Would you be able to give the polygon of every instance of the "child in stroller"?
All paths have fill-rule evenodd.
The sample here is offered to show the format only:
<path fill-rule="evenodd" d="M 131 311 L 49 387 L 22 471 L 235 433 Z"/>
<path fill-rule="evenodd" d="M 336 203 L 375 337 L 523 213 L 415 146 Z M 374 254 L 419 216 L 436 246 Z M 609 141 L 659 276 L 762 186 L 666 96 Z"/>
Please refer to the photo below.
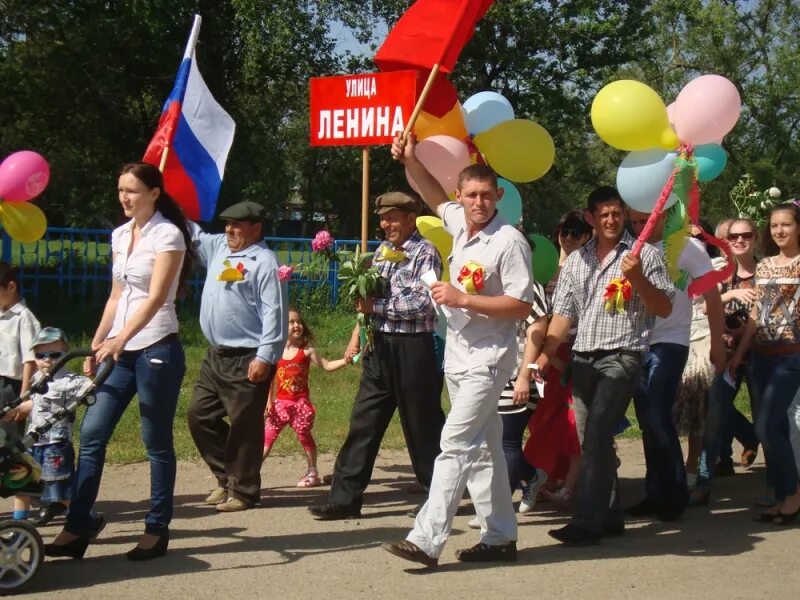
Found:
<path fill-rule="evenodd" d="M 28 451 L 42 440 L 49 440 L 48 434 L 66 421 L 73 419 L 78 407 L 83 404 L 91 404 L 94 400 L 93 393 L 110 374 L 113 367 L 113 359 L 106 359 L 93 380 L 80 376 L 80 385 L 71 385 L 65 403 L 53 406 L 49 414 L 33 420 L 27 434 L 21 439 L 13 434 L 0 433 L 0 496 L 7 497 L 14 495 L 25 498 L 42 494 L 42 467 Z M 0 522 L 0 595 L 18 591 L 34 577 L 44 558 L 42 539 L 35 527 L 27 521 L 8 520 Z M 46 372 L 41 370 L 36 374 L 28 392 L 10 403 L 0 411 L 0 419 L 22 406 L 22 410 L 30 409 L 29 397 L 52 396 L 51 389 L 60 390 L 59 380 L 63 377 L 62 370 L 71 359 L 93 355 L 93 350 L 83 349 L 64 353 L 58 350 L 47 350 L 61 355 L 55 361 L 49 360 L 51 366 Z"/>

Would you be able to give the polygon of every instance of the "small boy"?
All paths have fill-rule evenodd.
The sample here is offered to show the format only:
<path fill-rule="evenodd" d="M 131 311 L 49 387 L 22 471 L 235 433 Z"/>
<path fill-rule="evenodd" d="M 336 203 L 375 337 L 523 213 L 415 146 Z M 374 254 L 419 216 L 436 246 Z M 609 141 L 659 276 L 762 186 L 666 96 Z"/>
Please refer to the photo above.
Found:
<path fill-rule="evenodd" d="M 72 477 L 74 472 L 74 452 L 72 440 L 73 415 L 59 421 L 37 441 L 31 450 L 33 457 L 42 467 L 41 479 L 44 484 L 40 500 L 41 506 L 38 517 L 31 519 L 32 524 L 39 526 L 47 524 L 55 517 L 65 512 L 71 498 Z M 88 378 L 67 372 L 63 369 L 54 374 L 45 394 L 34 394 L 13 411 L 24 415 L 31 413 L 29 431 L 44 424 L 48 418 L 75 398 L 83 394 L 91 382 Z M 66 336 L 60 328 L 45 327 L 34 338 L 32 348 L 38 370 L 45 374 L 49 374 L 53 364 L 61 358 L 68 349 Z M 21 514 L 27 514 L 30 506 L 30 497 L 16 496 L 14 518 L 25 518 Z"/>
<path fill-rule="evenodd" d="M 33 340 L 40 328 L 39 322 L 20 297 L 17 270 L 6 262 L 0 261 L 0 400 L 4 404 L 19 396 L 28 389 L 32 377 L 36 370 L 33 353 L 31 349 Z M 16 433 L 21 433 L 24 427 L 20 424 Z"/>

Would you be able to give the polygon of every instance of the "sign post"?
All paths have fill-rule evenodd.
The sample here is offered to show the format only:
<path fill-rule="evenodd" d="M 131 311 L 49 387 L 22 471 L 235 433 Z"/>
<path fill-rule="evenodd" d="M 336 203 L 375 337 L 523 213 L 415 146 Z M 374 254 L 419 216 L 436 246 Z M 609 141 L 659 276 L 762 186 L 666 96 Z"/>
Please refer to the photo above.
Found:
<path fill-rule="evenodd" d="M 395 136 L 403 133 L 410 121 L 410 117 L 415 107 L 417 75 L 416 71 L 392 71 L 394 72 L 314 78 L 310 79 L 310 146 L 336 146 L 353 145 L 362 146 L 362 197 L 361 242 L 363 251 L 367 250 L 369 202 L 369 145 L 390 144 Z"/>

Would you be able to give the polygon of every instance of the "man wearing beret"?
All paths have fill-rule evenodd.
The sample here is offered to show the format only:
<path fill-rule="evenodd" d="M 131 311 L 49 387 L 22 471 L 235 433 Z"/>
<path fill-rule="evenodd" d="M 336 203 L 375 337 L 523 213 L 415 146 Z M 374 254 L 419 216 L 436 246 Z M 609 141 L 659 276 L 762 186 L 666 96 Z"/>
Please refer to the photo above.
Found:
<path fill-rule="evenodd" d="M 376 251 L 374 261 L 388 285 L 384 296 L 357 301 L 357 310 L 372 315 L 374 326 L 374 347 L 365 352 L 359 389 L 354 402 L 348 435 L 337 457 L 327 504 L 309 507 L 312 515 L 319 520 L 334 520 L 360 516 L 364 492 L 370 480 L 380 444 L 394 412 L 398 410 L 413 468 L 419 482 L 426 488 L 430 485 L 434 461 L 439 452 L 439 439 L 444 420 L 441 404 L 441 383 L 436 364 L 433 337 L 436 316 L 433 302 L 420 277 L 432 269 L 438 278 L 441 272 L 441 260 L 435 247 L 419 235 L 415 221 L 423 206 L 418 199 L 400 192 L 390 192 L 377 198 L 375 211 L 386 239 Z M 356 328 L 346 353 L 350 359 L 359 351 L 359 336 Z"/>
<path fill-rule="evenodd" d="M 202 362 L 188 411 L 189 430 L 200 453 L 219 483 L 205 501 L 221 512 L 245 511 L 259 501 L 261 484 L 260 475 L 264 437 L 263 415 L 275 366 L 283 351 L 288 321 L 288 302 L 278 276 L 278 263 L 274 254 L 263 242 L 262 224 L 264 208 L 255 202 L 239 202 L 222 212 L 219 217 L 226 221 L 225 234 L 209 235 L 195 229 L 198 260 L 207 267 L 207 273 L 202 294 L 200 316 L 201 328 L 210 345 Z"/>

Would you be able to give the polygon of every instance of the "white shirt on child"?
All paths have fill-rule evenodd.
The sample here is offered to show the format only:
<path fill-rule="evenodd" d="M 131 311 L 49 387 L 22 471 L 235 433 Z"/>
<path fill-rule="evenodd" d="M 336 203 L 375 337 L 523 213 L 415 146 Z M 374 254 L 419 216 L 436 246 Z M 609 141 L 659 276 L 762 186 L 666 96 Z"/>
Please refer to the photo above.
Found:
<path fill-rule="evenodd" d="M 112 275 L 115 280 L 123 285 L 123 290 L 117 305 L 113 325 L 107 337 L 114 338 L 148 297 L 152 277 L 156 254 L 171 251 L 186 251 L 185 242 L 180 230 L 157 210 L 141 231 L 141 238 L 129 256 L 129 250 L 132 239 L 134 219 L 112 231 L 112 249 L 114 260 Z M 140 350 L 149 346 L 170 334 L 178 332 L 178 321 L 175 308 L 175 300 L 179 279 L 177 275 L 170 286 L 166 300 L 147 325 L 126 343 L 125 350 L 129 351 Z"/>
<path fill-rule="evenodd" d="M 40 328 L 40 324 L 34 315 L 25 305 L 24 301 L 20 301 L 5 311 L 0 311 L 0 376 L 21 381 L 23 376 L 23 363 L 36 360 L 31 345 Z"/>

